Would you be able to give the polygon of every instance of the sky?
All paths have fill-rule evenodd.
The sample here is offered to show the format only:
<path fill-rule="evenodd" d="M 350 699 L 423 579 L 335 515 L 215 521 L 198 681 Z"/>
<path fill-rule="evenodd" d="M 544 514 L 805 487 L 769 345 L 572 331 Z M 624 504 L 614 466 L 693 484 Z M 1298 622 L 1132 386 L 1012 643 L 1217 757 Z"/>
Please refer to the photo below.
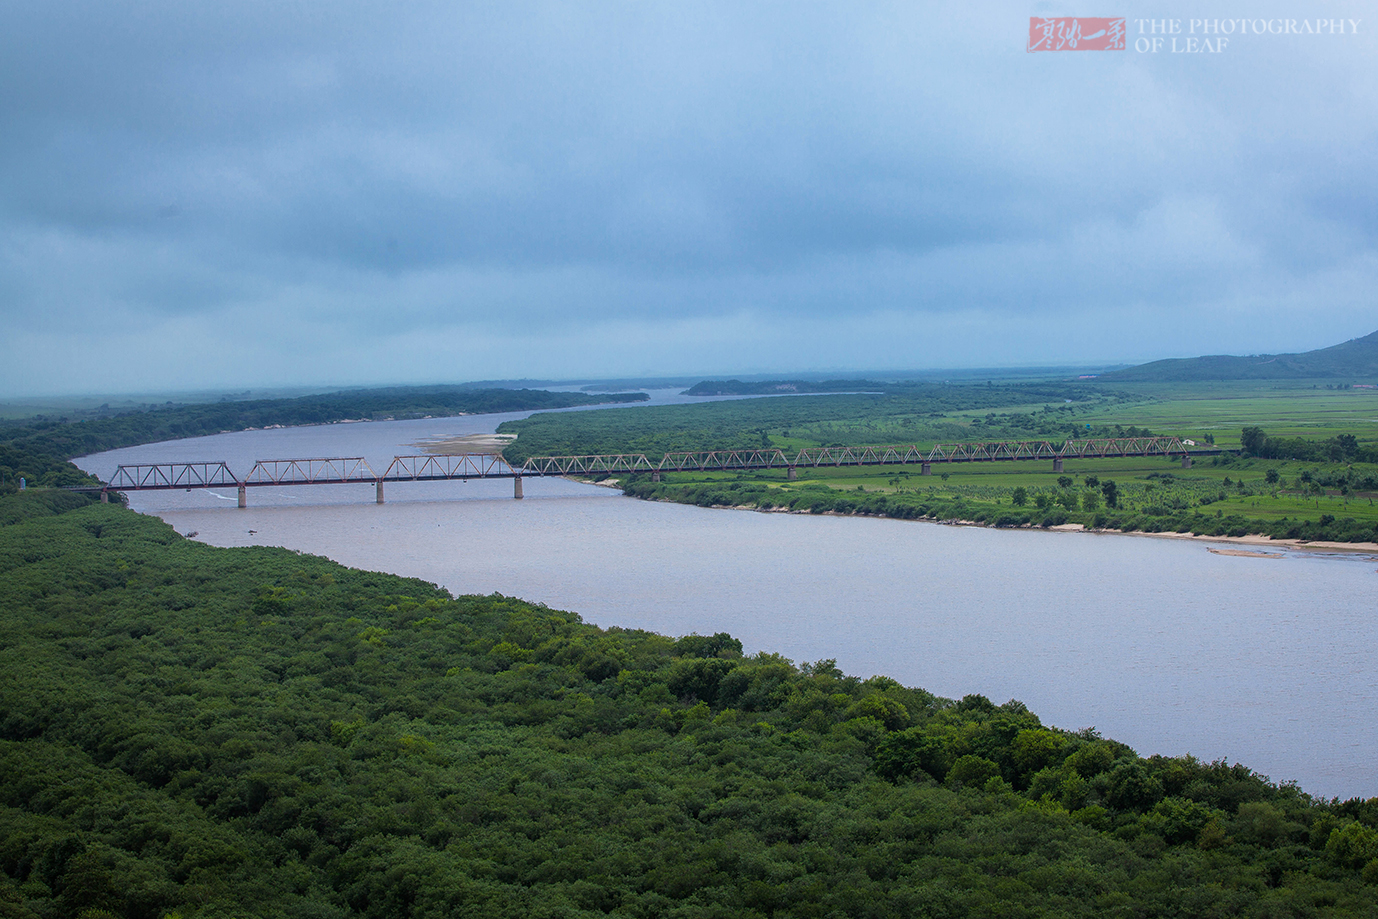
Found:
<path fill-rule="evenodd" d="M 0 0 L 0 396 L 286 386 L 1132 363 L 1166 357 L 1307 351 L 1378 330 L 1378 12 L 1349 0 L 1097 0 L 1081 3 L 636 0 L 471 2 Z M 1030 17 L 1125 17 L 1125 49 L 1028 52 Z"/>

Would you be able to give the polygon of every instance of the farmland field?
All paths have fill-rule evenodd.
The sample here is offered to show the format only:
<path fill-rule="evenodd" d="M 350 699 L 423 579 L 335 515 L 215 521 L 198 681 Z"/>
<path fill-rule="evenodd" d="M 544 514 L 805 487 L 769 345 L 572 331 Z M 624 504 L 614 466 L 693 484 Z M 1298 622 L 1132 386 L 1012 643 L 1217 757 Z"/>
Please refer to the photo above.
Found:
<path fill-rule="evenodd" d="M 1063 440 L 1073 437 L 1172 435 L 1226 451 L 1220 456 L 1199 458 L 1186 470 L 1176 458 L 1068 459 L 1059 474 L 1048 460 L 934 465 L 929 477 L 916 466 L 798 468 L 798 480 L 788 482 L 783 470 L 734 473 L 668 473 L 659 483 L 635 475 L 623 483 L 630 494 L 707 505 L 729 504 L 853 513 L 966 519 L 1000 525 L 1059 525 L 1196 532 L 1369 542 L 1378 539 L 1378 466 L 1374 452 L 1378 436 L 1378 390 L 1338 387 L 1332 383 L 1112 383 L 1053 381 L 1006 384 L 992 383 L 900 386 L 879 394 L 766 399 L 590 414 L 538 415 L 502 428 L 519 436 L 506 455 L 515 459 L 541 454 L 644 453 L 654 462 L 666 452 L 705 449 L 779 448 L 788 454 L 807 447 L 1006 440 Z M 1241 431 L 1258 427 L 1268 436 L 1325 444 L 1347 435 L 1356 449 L 1323 462 L 1240 454 Z"/>

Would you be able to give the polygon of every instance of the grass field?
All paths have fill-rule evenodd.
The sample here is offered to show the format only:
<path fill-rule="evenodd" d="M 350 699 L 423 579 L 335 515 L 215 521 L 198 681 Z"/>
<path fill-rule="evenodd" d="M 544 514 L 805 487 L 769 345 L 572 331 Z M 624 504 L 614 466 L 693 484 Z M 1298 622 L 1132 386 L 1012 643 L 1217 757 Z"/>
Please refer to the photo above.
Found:
<path fill-rule="evenodd" d="M 1114 388 L 1142 396 L 1144 401 L 1089 408 L 1084 415 L 1089 423 L 1131 424 L 1149 428 L 1158 433 L 1186 436 L 1212 434 L 1220 445 L 1237 446 L 1240 429 L 1247 426 L 1261 426 L 1274 436 L 1327 437 L 1351 432 L 1370 442 L 1378 437 L 1378 389 L 1327 390 L 1324 384 L 1285 386 L 1280 384 L 1206 383 L 1198 384 L 1119 384 Z"/>
<path fill-rule="evenodd" d="M 1298 480 L 1304 470 L 1321 471 L 1317 464 L 1254 459 L 1212 465 L 1206 460 L 1185 471 L 1178 461 L 1151 458 L 1066 460 L 1062 474 L 1054 472 L 1049 461 L 953 464 L 949 466 L 934 465 L 932 476 L 922 476 L 918 466 L 855 467 L 798 469 L 798 480 L 788 482 L 783 471 L 732 473 L 671 473 L 662 477 L 668 485 L 748 482 L 787 492 L 823 487 L 834 490 L 874 495 L 930 496 L 941 501 L 961 499 L 985 505 L 1012 508 L 1015 488 L 1024 488 L 1030 507 L 1041 493 L 1051 497 L 1076 494 L 1079 508 L 1089 490 L 1086 485 L 1088 476 L 1099 483 L 1114 481 L 1119 489 L 1119 508 L 1132 513 L 1156 507 L 1172 510 L 1203 508 L 1215 516 L 1238 516 L 1262 520 L 1320 521 L 1324 515 L 1378 524 L 1378 506 L 1373 492 L 1351 489 L 1347 495 L 1337 488 L 1326 488 L 1319 495 Z M 1378 477 L 1378 467 L 1354 466 L 1353 472 Z M 1277 470 L 1280 482 L 1271 485 L 1265 478 L 1269 469 Z M 1073 480 L 1070 490 L 1059 486 L 1060 477 Z"/>
<path fill-rule="evenodd" d="M 1238 448 L 1240 431 L 1247 426 L 1263 427 L 1271 436 L 1325 438 L 1346 433 L 1355 434 L 1361 442 L 1378 443 L 1378 389 L 1326 389 L 1323 383 L 1291 386 L 1216 383 L 1212 384 L 1120 384 L 1114 387 L 1089 385 L 1083 390 L 1070 389 L 1073 401 L 1018 402 L 994 408 L 987 406 L 932 412 L 899 401 L 865 406 L 849 417 L 799 418 L 772 420 L 757 413 L 753 422 L 768 434 L 770 445 L 790 449 L 831 444 L 931 443 L 962 440 L 1021 439 L 1063 439 L 1070 436 L 1111 436 L 1130 427 L 1202 441 L 1212 439 L 1219 447 Z"/>
<path fill-rule="evenodd" d="M 619 413 L 614 420 L 585 415 L 542 416 L 510 426 L 530 455 L 556 443 L 567 452 L 644 452 L 655 461 L 659 450 L 775 446 L 788 451 L 815 446 L 1006 440 L 1049 440 L 1146 432 L 1183 437 L 1237 451 L 1242 427 L 1258 426 L 1274 437 L 1306 437 L 1320 441 L 1350 433 L 1365 447 L 1378 443 L 1378 390 L 1326 388 L 1325 383 L 1064 384 L 1032 392 L 1013 387 L 1003 390 L 1004 404 L 997 404 L 977 385 L 947 389 L 940 405 L 917 396 L 789 400 L 788 405 L 762 400 Z M 1059 475 L 1048 460 L 934 465 L 932 476 L 922 476 L 919 466 L 799 468 L 797 481 L 787 481 L 783 471 L 668 474 L 659 488 L 637 483 L 635 494 L 688 502 L 828 508 L 820 492 L 833 494 L 841 512 L 946 514 L 972 519 L 1081 522 L 1120 521 L 1120 525 L 1284 534 L 1301 532 L 1297 538 L 1378 539 L 1378 465 L 1271 460 L 1226 456 L 1199 459 L 1187 470 L 1175 459 L 1147 458 L 1066 460 Z M 1115 507 L 1107 507 L 1104 482 L 1115 482 Z"/>

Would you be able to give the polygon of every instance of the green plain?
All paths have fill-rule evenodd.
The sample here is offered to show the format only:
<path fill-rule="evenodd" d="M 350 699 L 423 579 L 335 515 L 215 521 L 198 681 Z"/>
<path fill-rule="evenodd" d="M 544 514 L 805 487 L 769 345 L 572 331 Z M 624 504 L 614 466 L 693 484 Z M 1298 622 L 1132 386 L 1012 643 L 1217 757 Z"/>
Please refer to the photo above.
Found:
<path fill-rule="evenodd" d="M 863 498 L 886 496 L 899 503 L 928 508 L 921 516 L 956 512 L 965 517 L 1031 515 L 1041 494 L 1066 512 L 1066 522 L 1142 527 L 1206 529 L 1285 535 L 1292 523 L 1314 524 L 1294 537 L 1377 540 L 1378 464 L 1367 462 L 1306 462 L 1238 456 L 1241 429 L 1256 425 L 1273 437 L 1302 437 L 1320 442 L 1348 433 L 1369 455 L 1378 439 L 1378 390 L 1307 381 L 1298 383 L 1133 383 L 1046 381 L 1041 383 L 904 388 L 881 396 L 768 399 L 592 414 L 541 415 L 502 428 L 519 434 L 519 454 L 643 452 L 654 462 L 661 453 L 688 449 L 779 448 L 788 454 L 813 447 L 1029 440 L 1059 443 L 1071 437 L 1110 437 L 1150 433 L 1191 439 L 1199 450 L 1221 449 L 1223 456 L 1197 456 L 1186 470 L 1178 458 L 1068 459 L 1058 474 L 1050 461 L 933 464 L 931 476 L 921 476 L 919 466 L 797 468 L 798 481 L 787 481 L 784 470 L 666 474 L 658 489 L 633 476 L 633 494 L 694 503 L 759 504 L 742 491 L 743 485 L 765 486 L 777 503 L 784 495 L 821 487 Z M 1117 485 L 1117 507 L 1110 508 L 1094 494 L 1108 479 Z M 855 503 L 851 513 L 893 513 L 875 500 Z M 1059 519 L 1036 513 L 1026 524 Z M 1016 505 L 1016 489 L 1023 489 L 1025 504 Z M 733 483 L 737 492 L 714 492 Z"/>

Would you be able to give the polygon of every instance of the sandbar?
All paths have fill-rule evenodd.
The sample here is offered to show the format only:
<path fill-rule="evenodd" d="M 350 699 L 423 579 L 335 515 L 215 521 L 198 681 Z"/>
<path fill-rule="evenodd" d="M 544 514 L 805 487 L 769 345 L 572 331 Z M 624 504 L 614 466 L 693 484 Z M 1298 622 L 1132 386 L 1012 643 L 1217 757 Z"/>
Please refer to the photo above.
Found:
<path fill-rule="evenodd" d="M 439 455 L 488 454 L 498 454 L 515 440 L 518 435 L 512 434 L 500 434 L 480 433 L 433 440 L 417 441 L 412 445 L 426 454 Z"/>

